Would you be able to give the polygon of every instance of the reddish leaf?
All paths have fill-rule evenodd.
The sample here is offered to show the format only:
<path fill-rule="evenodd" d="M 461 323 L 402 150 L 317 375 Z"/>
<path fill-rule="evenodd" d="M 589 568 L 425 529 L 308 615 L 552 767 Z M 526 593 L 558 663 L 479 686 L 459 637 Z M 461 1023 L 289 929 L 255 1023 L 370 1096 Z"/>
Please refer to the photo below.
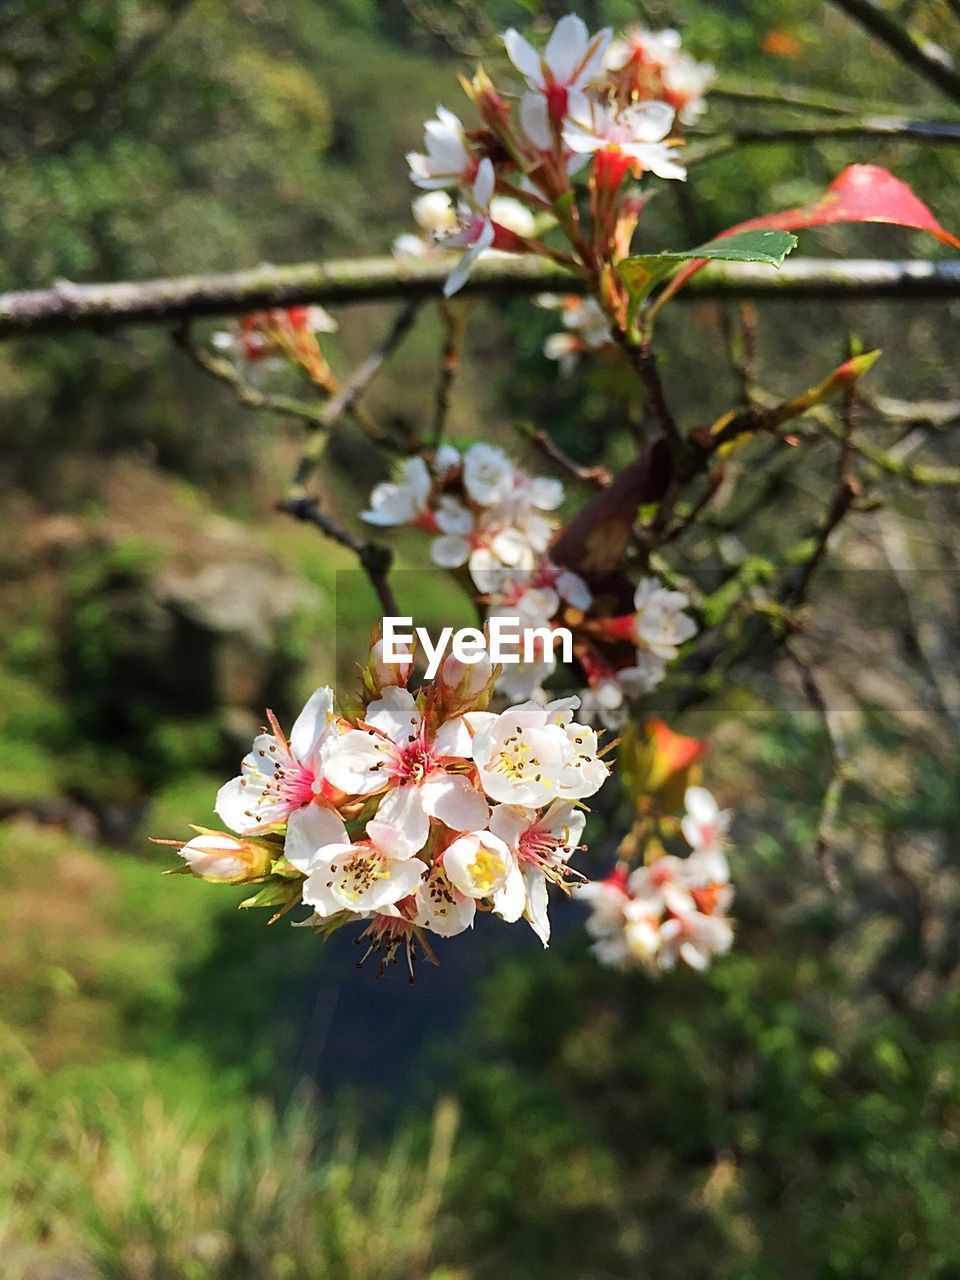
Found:
<path fill-rule="evenodd" d="M 941 226 L 931 212 L 906 184 L 880 166 L 857 164 L 846 168 L 834 179 L 821 199 L 810 207 L 789 210 L 748 220 L 719 233 L 714 239 L 721 239 L 746 230 L 761 229 L 798 230 L 806 228 L 844 223 L 885 223 L 927 232 L 945 244 L 960 249 L 960 240 Z M 678 273 L 661 296 L 662 302 L 672 295 L 707 263 L 705 259 L 692 262 Z"/>

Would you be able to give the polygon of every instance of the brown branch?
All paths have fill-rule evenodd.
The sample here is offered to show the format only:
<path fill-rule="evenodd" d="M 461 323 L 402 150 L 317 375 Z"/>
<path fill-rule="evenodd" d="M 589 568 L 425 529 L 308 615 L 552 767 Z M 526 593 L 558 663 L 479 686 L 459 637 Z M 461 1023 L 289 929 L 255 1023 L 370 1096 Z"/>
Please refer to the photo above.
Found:
<path fill-rule="evenodd" d="M 623 348 L 627 357 L 644 386 L 647 396 L 648 405 L 664 436 L 673 448 L 680 448 L 683 443 L 683 438 L 667 402 L 655 355 L 648 340 L 636 345 L 624 341 Z"/>
<path fill-rule="evenodd" d="M 466 312 L 443 302 L 438 306 L 444 333 L 444 341 L 441 353 L 440 366 L 434 402 L 434 415 L 430 438 L 434 450 L 440 445 L 444 435 L 454 380 L 459 369 L 461 352 L 467 319 Z"/>
<path fill-rule="evenodd" d="M 847 475 L 841 475 L 831 504 L 814 537 L 813 552 L 797 567 L 796 571 L 784 585 L 780 598 L 782 604 L 795 608 L 805 599 L 811 580 L 825 558 L 832 535 L 850 510 L 859 491 L 856 481 Z"/>
<path fill-rule="evenodd" d="M 388 578 L 394 555 L 390 549 L 380 544 L 363 541 L 322 511 L 317 499 L 308 497 L 282 499 L 276 505 L 277 510 L 316 527 L 330 539 L 354 552 L 372 585 L 380 602 L 384 616 L 397 615 L 398 610 Z"/>
<path fill-rule="evenodd" d="M 421 305 L 420 299 L 410 299 L 398 313 L 386 337 L 364 360 L 325 406 L 322 415 L 322 425 L 330 430 L 343 414 L 354 410 L 357 399 L 370 384 L 385 362 L 398 346 L 412 325 Z"/>
<path fill-rule="evenodd" d="M 718 83 L 709 90 L 711 99 L 756 103 L 832 115 L 895 114 L 898 108 L 892 104 L 848 98 L 842 95 L 790 85 L 764 85 L 724 75 Z"/>
<path fill-rule="evenodd" d="M 910 67 L 934 85 L 954 103 L 960 104 L 960 77 L 949 54 L 938 46 L 898 23 L 873 0 L 831 0 L 835 7 L 840 9 L 888 48 L 903 63 Z"/>
<path fill-rule="evenodd" d="M 785 644 L 785 651 L 797 669 L 805 696 L 822 720 L 830 746 L 832 765 L 831 775 L 822 799 L 816 835 L 816 856 L 828 888 L 835 894 L 841 892 L 841 884 L 832 852 L 839 812 L 849 775 L 849 752 L 845 736 L 813 670 L 800 656 L 789 642 Z"/>
<path fill-rule="evenodd" d="M 317 302 L 330 305 L 440 297 L 450 264 L 438 259 L 401 265 L 391 258 L 370 258 L 263 267 L 232 273 L 101 284 L 59 283 L 52 288 L 0 295 L 0 338 L 86 329 L 107 330 L 137 324 L 154 324 L 203 317 L 235 315 L 263 308 Z M 960 262 L 804 259 L 790 258 L 776 271 L 761 264 L 717 263 L 703 269 L 675 299 L 680 303 L 710 297 L 857 299 L 894 298 L 898 301 L 960 297 Z M 586 282 L 559 267 L 534 257 L 512 256 L 479 262 L 464 290 L 465 296 L 535 294 L 545 291 L 586 292 Z"/>
<path fill-rule="evenodd" d="M 577 463 L 558 446 L 544 429 L 534 427 L 530 424 L 516 423 L 515 427 L 542 454 L 570 476 L 584 483 L 602 490 L 611 484 L 613 477 L 606 467 L 600 465 L 589 467 Z"/>

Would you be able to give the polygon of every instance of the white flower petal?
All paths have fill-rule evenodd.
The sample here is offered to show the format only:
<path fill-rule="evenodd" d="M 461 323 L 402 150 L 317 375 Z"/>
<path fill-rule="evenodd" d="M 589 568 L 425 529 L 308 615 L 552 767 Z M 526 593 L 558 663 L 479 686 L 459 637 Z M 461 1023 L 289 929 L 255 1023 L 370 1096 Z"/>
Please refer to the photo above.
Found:
<path fill-rule="evenodd" d="M 441 867 L 434 867 L 419 885 L 416 896 L 417 910 L 416 923 L 442 937 L 454 936 L 473 926 L 477 901 L 460 893 L 447 879 Z"/>
<path fill-rule="evenodd" d="M 404 859 L 421 850 L 426 843 L 430 827 L 429 819 L 425 811 L 420 788 L 413 784 L 407 784 L 390 790 L 382 800 L 375 816 L 367 825 L 367 835 L 382 852 L 393 859 Z"/>
<path fill-rule="evenodd" d="M 526 887 L 524 877 L 516 861 L 512 860 L 505 882 L 493 896 L 493 909 L 506 923 L 514 923 L 523 915 L 526 907 Z"/>
<path fill-rule="evenodd" d="M 295 759 L 312 768 L 314 757 L 333 719 L 333 691 L 328 687 L 320 687 L 313 693 L 293 725 L 290 736 L 290 745 Z"/>
<path fill-rule="evenodd" d="M 550 68 L 556 81 L 561 84 L 568 84 L 573 78 L 585 56 L 589 42 L 588 28 L 580 17 L 572 13 L 566 15 L 558 21 L 548 41 L 543 58 Z"/>
<path fill-rule="evenodd" d="M 422 718 L 412 694 L 406 688 L 392 686 L 382 690 L 380 698 L 371 702 L 368 706 L 364 718 L 365 723 L 402 747 L 417 738 L 421 730 Z"/>
<path fill-rule="evenodd" d="M 433 562 L 441 567 L 454 568 L 464 565 L 470 556 L 471 548 L 470 543 L 466 538 L 459 535 L 441 535 L 432 542 L 430 548 L 430 555 Z"/>
<path fill-rule="evenodd" d="M 543 86 L 543 77 L 540 56 L 530 43 L 514 29 L 510 28 L 501 35 L 508 57 L 513 64 L 527 79 L 533 86 Z"/>
<path fill-rule="evenodd" d="M 307 872 L 326 846 L 338 845 L 348 841 L 348 836 L 342 819 L 334 810 L 313 803 L 291 813 L 288 819 L 284 850 L 285 859 L 299 870 Z"/>
<path fill-rule="evenodd" d="M 551 151 L 554 144 L 546 99 L 541 93 L 526 93 L 521 97 L 519 114 L 521 125 L 526 136 L 536 149 L 543 151 Z"/>
<path fill-rule="evenodd" d="M 423 806 L 427 812 L 453 830 L 462 831 L 473 831 L 485 827 L 489 819 L 489 808 L 483 797 L 465 776 L 438 772 L 430 776 L 420 787 Z"/>
<path fill-rule="evenodd" d="M 325 744 L 322 760 L 323 776 L 331 785 L 349 794 L 360 795 L 373 793 L 384 788 L 390 782 L 386 769 L 392 747 L 381 736 L 370 731 L 351 730 Z"/>
<path fill-rule="evenodd" d="M 434 749 L 439 756 L 463 759 L 471 759 L 473 751 L 473 738 L 468 722 L 461 716 L 445 722 L 438 730 L 434 738 Z M 445 672 L 450 657 L 444 665 Z"/>
<path fill-rule="evenodd" d="M 468 834 L 451 843 L 443 853 L 443 869 L 450 882 L 465 896 L 476 899 L 492 897 L 505 884 L 510 870 L 516 865 L 514 857 L 505 844 L 487 831 Z"/>
<path fill-rule="evenodd" d="M 548 913 L 548 896 L 546 879 L 543 873 L 535 868 L 528 867 L 523 870 L 523 878 L 526 894 L 526 909 L 523 913 L 545 948 L 549 945 L 550 925 Z"/>
<path fill-rule="evenodd" d="M 251 814 L 256 801 L 262 791 L 254 790 L 248 779 L 242 776 L 237 776 L 219 788 L 214 807 L 216 813 L 227 827 L 239 834 L 248 833 L 262 827 L 263 823 L 257 821 Z"/>

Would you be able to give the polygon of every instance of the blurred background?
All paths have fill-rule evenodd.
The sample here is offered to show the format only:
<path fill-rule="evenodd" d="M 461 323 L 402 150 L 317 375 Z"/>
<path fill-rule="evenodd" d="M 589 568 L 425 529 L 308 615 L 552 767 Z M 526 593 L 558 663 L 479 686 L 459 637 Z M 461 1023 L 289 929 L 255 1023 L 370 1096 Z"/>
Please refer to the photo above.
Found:
<path fill-rule="evenodd" d="M 347 678 L 379 610 L 348 553 L 273 511 L 299 449 L 295 426 L 245 409 L 187 360 L 162 327 L 38 337 L 0 343 L 0 1258 L 4 1280 L 280 1280 L 395 1277 L 944 1278 L 960 1275 L 960 1146 L 957 616 L 955 491 L 904 490 L 846 527 L 814 592 L 807 646 L 844 727 L 851 773 L 831 850 L 841 891 L 831 893 L 816 847 L 832 744 L 793 667 L 769 652 L 741 665 L 701 704 L 650 700 L 678 731 L 712 737 L 707 783 L 732 808 L 738 945 L 707 974 L 616 975 L 590 957 L 576 906 L 556 904 L 556 943 L 544 954 L 531 932 L 492 927 L 440 946 L 441 968 L 421 967 L 416 984 L 354 968 L 356 950 L 235 909 L 243 892 L 160 876 L 172 859 L 147 836 L 185 837 L 236 765 L 268 705 L 286 722 L 317 683 Z M 437 102 L 460 109 L 456 72 L 499 60 L 494 33 L 560 17 L 566 6 L 459 0 L 9 0 L 0 10 L 0 289 L 157 276 L 386 251 L 411 220 L 405 158 Z M 688 49 L 718 66 L 722 83 L 803 87 L 934 120 L 958 113 L 832 7 L 809 0 L 581 3 L 586 21 L 681 26 Z M 583 463 L 629 446 L 616 370 L 598 360 L 564 379 L 541 350 L 557 319 L 524 300 L 475 303 L 449 424 L 457 439 L 496 438 L 533 466 L 513 419 L 537 422 Z M 756 307 L 756 359 L 773 393 L 801 391 L 845 357 L 851 338 L 886 349 L 868 393 L 940 406 L 920 419 L 926 460 L 960 463 L 949 428 L 960 415 L 956 302 L 778 303 Z M 811 201 L 846 163 L 866 159 L 893 169 L 956 231 L 960 151 L 896 140 L 836 138 L 739 149 L 698 166 L 685 189 L 660 193 L 645 218 L 652 244 L 681 247 L 755 213 Z M 834 452 L 806 451 L 802 469 L 746 463 L 747 535 L 721 509 L 710 550 L 762 582 L 766 553 L 799 538 L 830 491 Z M 665 315 L 660 343 L 667 389 L 684 423 L 709 422 L 739 396 L 726 342 L 739 307 L 700 300 Z M 377 416 L 416 424 L 430 414 L 442 329 L 426 312 L 364 401 Z M 386 466 L 346 422 L 336 431 L 320 487 L 349 527 Z M 398 595 L 424 622 L 464 610 L 413 533 L 399 538 Z M 830 256 L 931 257 L 931 241 L 882 227 L 807 233 L 801 250 Z M 346 373 L 390 325 L 391 306 L 344 307 L 323 350 Z M 933 1 L 895 6 L 923 32 L 960 54 L 956 5 Z M 605 871 L 625 825 L 612 800 L 592 818 L 590 874 Z M 715 96 L 704 128 L 785 109 Z"/>

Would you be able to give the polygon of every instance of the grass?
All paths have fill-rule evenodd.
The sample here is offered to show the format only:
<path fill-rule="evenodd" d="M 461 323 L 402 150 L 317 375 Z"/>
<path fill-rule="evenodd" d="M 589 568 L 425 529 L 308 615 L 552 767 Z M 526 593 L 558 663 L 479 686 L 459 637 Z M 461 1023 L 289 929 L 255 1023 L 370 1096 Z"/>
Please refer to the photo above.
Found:
<path fill-rule="evenodd" d="M 213 1114 L 149 1090 L 127 1096 L 95 1085 L 61 1098 L 23 1045 L 10 1036 L 0 1047 L 0 1252 L 5 1280 L 38 1280 L 52 1276 L 81 1280 L 403 1280 L 464 1274 L 436 1268 L 446 1187 L 458 1120 L 457 1106 L 447 1099 L 438 1103 L 426 1146 L 419 1146 L 407 1131 L 382 1144 L 380 1153 L 359 1155 L 355 1135 L 302 1097 L 281 1113 L 264 1101 L 231 1104 Z"/>

